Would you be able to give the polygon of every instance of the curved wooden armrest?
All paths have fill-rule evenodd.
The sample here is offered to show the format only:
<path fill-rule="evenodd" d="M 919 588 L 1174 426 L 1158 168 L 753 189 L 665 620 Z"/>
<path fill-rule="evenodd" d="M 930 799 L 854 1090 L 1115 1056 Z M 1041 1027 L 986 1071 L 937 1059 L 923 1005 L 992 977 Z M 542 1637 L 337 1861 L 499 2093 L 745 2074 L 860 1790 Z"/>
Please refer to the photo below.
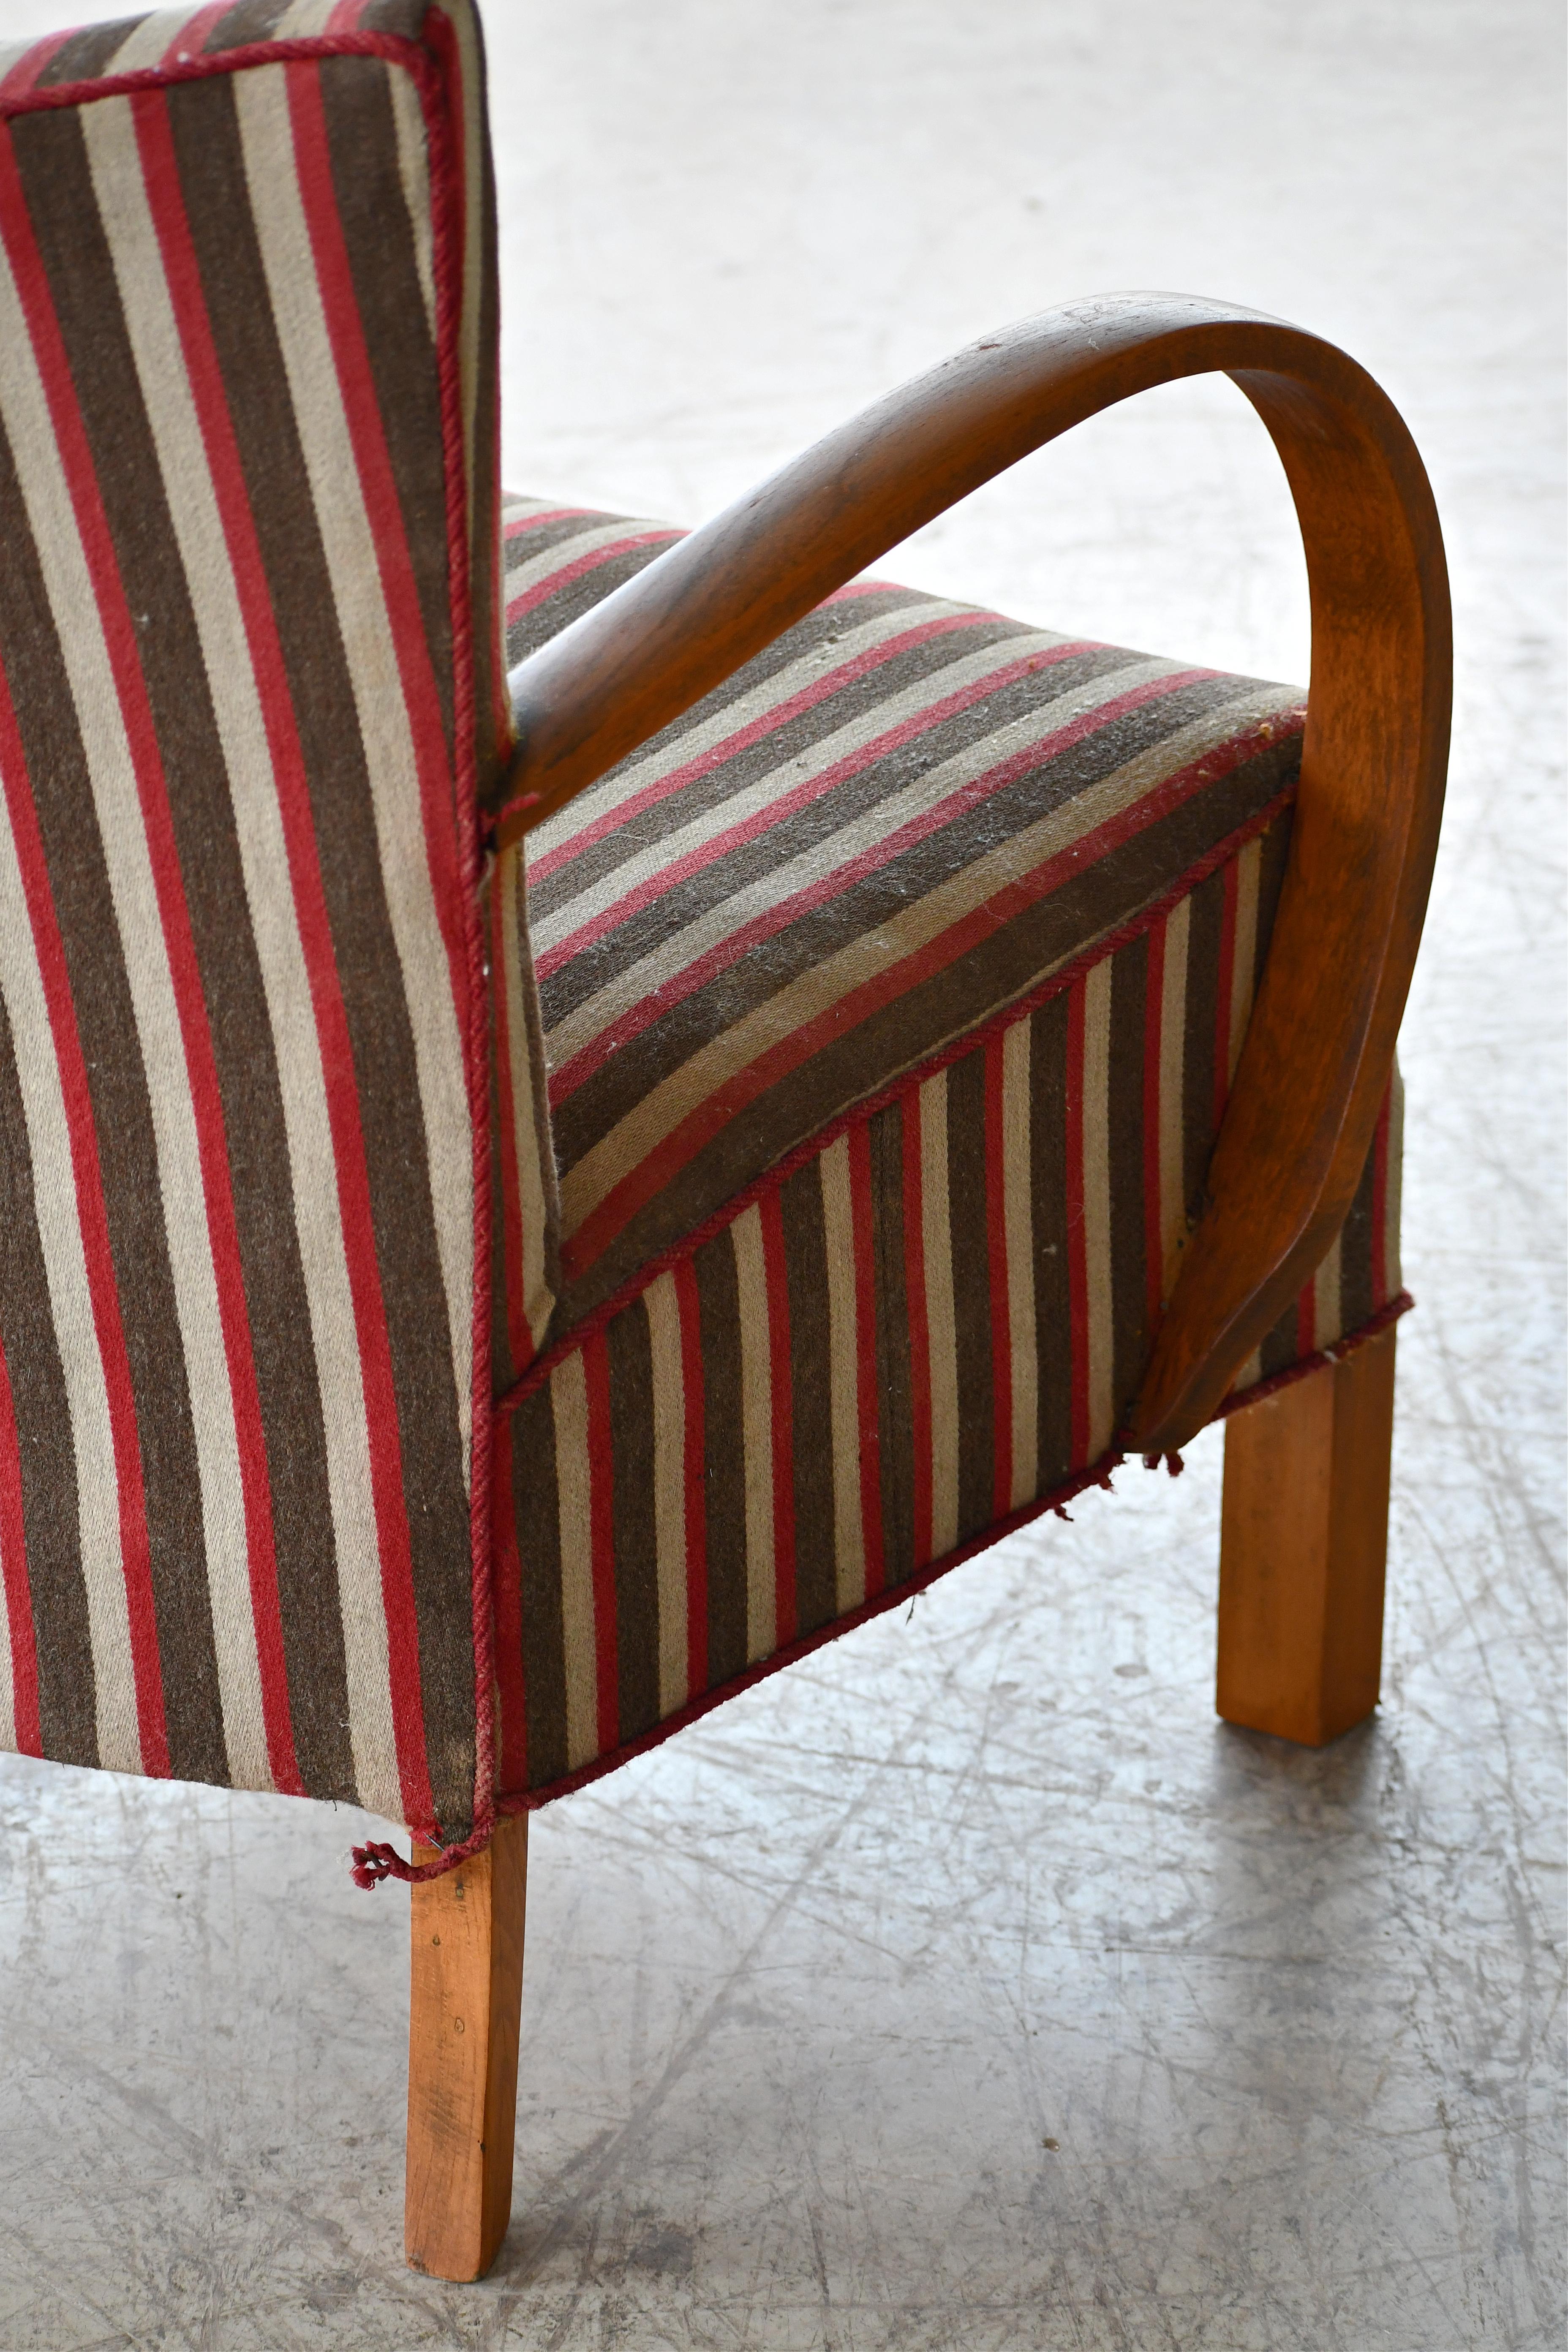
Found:
<path fill-rule="evenodd" d="M 1337 348 L 1269 318 L 1189 298 L 1131 294 L 1063 307 L 986 338 L 864 412 L 686 539 L 519 667 L 510 679 L 520 740 L 511 789 L 538 801 L 503 819 L 501 838 L 516 837 L 669 722 L 847 580 L 983 482 L 1087 416 L 1163 381 L 1222 370 L 1245 392 L 1269 431 L 1292 488 L 1307 558 L 1313 626 L 1310 705 L 1288 874 L 1260 990 L 1211 1163 L 1208 1205 L 1187 1247 L 1131 1422 L 1133 1440 L 1150 1453 L 1181 1445 L 1212 1415 L 1244 1361 L 1322 1258 L 1353 1198 L 1387 1079 L 1428 894 L 1447 768 L 1452 634 L 1441 532 L 1425 471 L 1402 419 L 1373 381 Z"/>

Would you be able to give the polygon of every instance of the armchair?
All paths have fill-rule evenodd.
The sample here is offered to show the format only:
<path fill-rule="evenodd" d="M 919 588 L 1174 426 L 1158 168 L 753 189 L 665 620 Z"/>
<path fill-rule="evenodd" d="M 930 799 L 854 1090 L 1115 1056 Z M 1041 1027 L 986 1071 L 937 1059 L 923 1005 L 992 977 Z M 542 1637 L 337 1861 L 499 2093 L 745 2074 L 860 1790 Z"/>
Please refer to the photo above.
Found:
<path fill-rule="evenodd" d="M 1399 1275 L 1397 1033 L 1433 866 L 1447 749 L 1449 623 L 1440 534 L 1420 460 L 1388 400 L 1342 352 L 1288 325 L 1185 297 L 1127 296 L 1070 306 L 988 338 L 863 415 L 692 534 L 500 492 L 494 230 L 479 22 L 466 0 L 215 0 L 0 53 L 0 1746 L 67 1762 L 364 1803 L 412 1835 L 356 1852 L 360 1882 L 413 1881 L 407 2258 L 441 2277 L 475 2278 L 495 2259 L 510 2209 L 529 1815 L 1140 1454 L 1155 1465 L 1218 1414 L 1228 1420 L 1219 1606 L 1220 1714 L 1318 1744 L 1376 1704 Z M 1300 518 L 1313 601 L 1310 696 L 1035 628 L 862 576 L 908 532 L 1058 432 L 1156 383 L 1226 372 L 1274 437 Z"/>

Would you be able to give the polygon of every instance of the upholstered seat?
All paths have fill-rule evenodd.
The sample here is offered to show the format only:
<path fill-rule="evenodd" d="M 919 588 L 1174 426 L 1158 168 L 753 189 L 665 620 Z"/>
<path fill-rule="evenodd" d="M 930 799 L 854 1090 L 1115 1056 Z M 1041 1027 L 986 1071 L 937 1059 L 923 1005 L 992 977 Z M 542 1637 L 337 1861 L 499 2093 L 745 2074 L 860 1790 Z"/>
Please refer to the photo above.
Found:
<path fill-rule="evenodd" d="M 502 1216 L 495 1321 L 500 1439 L 502 1790 L 552 1791 L 877 1606 L 1108 1466 L 1192 1222 L 1266 953 L 1287 860 L 1304 706 L 1300 691 L 1064 636 L 871 579 L 845 588 L 529 838 L 528 903 L 560 1193 L 552 1299 L 521 1213 Z M 517 662 L 658 556 L 676 534 L 656 523 L 520 498 L 502 509 L 509 659 Z M 1342 1240 L 1239 1377 L 1238 1394 L 1368 1327 L 1397 1292 L 1397 1163 L 1385 1118 Z M 521 1194 L 515 1151 L 501 1151 L 503 1205 Z"/>

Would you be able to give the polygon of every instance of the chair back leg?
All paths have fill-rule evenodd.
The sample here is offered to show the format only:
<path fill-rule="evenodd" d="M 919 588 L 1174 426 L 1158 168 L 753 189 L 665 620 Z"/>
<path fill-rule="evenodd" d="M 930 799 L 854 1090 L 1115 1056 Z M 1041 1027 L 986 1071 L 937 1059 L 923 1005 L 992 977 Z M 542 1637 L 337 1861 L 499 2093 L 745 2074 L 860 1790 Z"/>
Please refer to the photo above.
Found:
<path fill-rule="evenodd" d="M 510 2212 L 526 1883 L 527 1816 L 502 1822 L 488 1847 L 450 1873 L 411 1887 L 411 1988 L 405 2252 L 412 2269 L 454 2282 L 475 2281 L 489 2269 L 504 2238 Z M 433 1852 L 416 1846 L 416 1860 L 435 1859 Z"/>
<path fill-rule="evenodd" d="M 1346 1357 L 1234 1413 L 1226 1423 L 1218 1621 L 1217 1712 L 1231 1722 L 1317 1748 L 1337 1738 L 1373 1712 L 1379 1695 L 1396 1335 L 1392 1327 Z"/>

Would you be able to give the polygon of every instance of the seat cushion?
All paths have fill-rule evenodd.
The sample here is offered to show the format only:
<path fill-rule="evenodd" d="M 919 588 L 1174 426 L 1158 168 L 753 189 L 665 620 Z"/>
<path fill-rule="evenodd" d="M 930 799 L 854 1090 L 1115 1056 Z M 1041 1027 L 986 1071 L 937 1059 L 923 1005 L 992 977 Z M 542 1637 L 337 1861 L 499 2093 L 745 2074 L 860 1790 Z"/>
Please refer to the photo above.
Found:
<path fill-rule="evenodd" d="M 864 581 L 845 590 L 530 838 L 528 889 L 560 1182 L 558 1293 L 542 1355 L 501 1394 L 496 1507 L 504 1789 L 537 1801 L 598 1770 L 1107 1470 L 1193 1221 L 1262 967 L 1286 865 L 1303 712 L 1299 692 L 1026 626 L 968 606 Z M 505 509 L 510 654 L 514 660 L 657 554 L 672 534 L 649 524 L 521 499 Z M 1276 1378 L 1373 1322 L 1396 1292 L 1397 1106 L 1391 1100 L 1345 1234 L 1237 1384 Z"/>

